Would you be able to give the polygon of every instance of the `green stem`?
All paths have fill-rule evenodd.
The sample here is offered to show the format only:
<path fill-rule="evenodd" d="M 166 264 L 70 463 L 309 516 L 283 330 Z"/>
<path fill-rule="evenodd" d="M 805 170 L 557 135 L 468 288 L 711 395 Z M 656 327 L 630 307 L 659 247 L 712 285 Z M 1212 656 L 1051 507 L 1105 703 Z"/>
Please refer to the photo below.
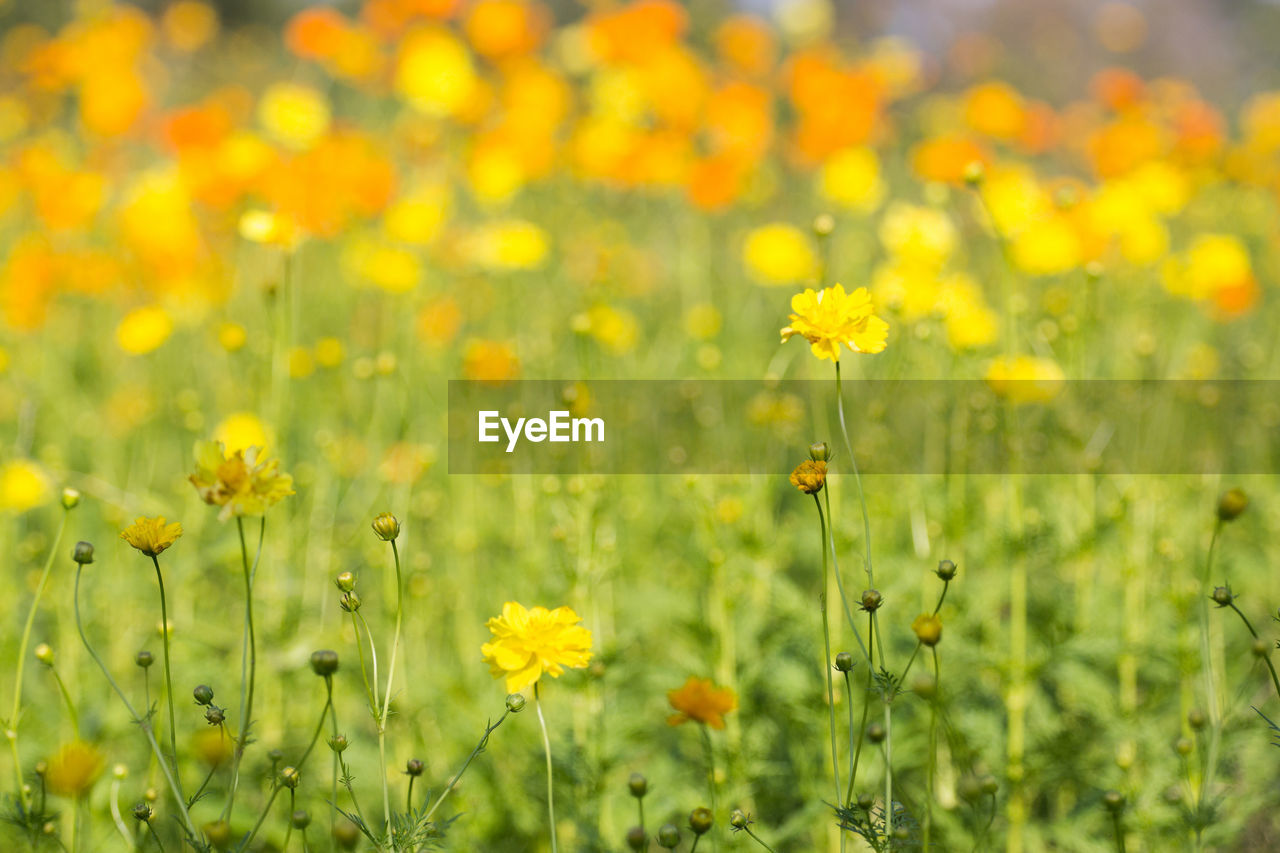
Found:
<path fill-rule="evenodd" d="M 940 668 L 936 646 L 931 647 L 934 666 L 934 695 L 930 705 L 929 752 L 927 778 L 925 818 L 923 828 L 922 848 L 926 853 L 930 848 L 932 821 L 932 809 L 935 787 L 937 756 L 937 716 L 938 694 L 940 682 Z"/>
<path fill-rule="evenodd" d="M 83 564 L 77 564 L 73 596 L 74 611 L 76 624 L 82 643 L 130 714 L 143 731 L 174 796 L 184 827 L 192 840 L 200 839 L 200 834 L 195 828 L 175 778 L 154 735 L 149 717 L 140 717 L 88 640 L 84 631 L 80 613 L 78 592 Z"/>
<path fill-rule="evenodd" d="M 865 568 L 868 578 L 868 585 L 874 588 L 874 574 L 873 570 L 869 513 L 856 460 L 848 433 L 844 411 L 841 378 L 840 364 L 838 359 L 835 363 L 836 379 L 836 391 L 838 418 L 842 435 L 849 458 L 859 497 L 863 521 L 865 554 Z"/>
<path fill-rule="evenodd" d="M 541 730 L 546 760 L 549 822 L 552 853 L 558 853 L 553 791 L 553 768 L 550 744 L 541 704 L 538 683 L 534 682 L 534 689 L 535 706 Z"/>
<path fill-rule="evenodd" d="M 1221 723 L 1209 641 L 1209 601 L 1208 592 L 1216 546 L 1222 527 L 1222 522 L 1218 519 L 1213 529 L 1202 578 L 1202 593 L 1200 597 L 1200 625 L 1201 657 L 1204 676 L 1210 728 L 1209 746 L 1199 788 L 1197 803 L 1198 808 L 1203 809 L 1211 778 L 1214 774 L 1218 751 Z M 1197 828 L 1197 845 L 1202 832 Z"/>
<path fill-rule="evenodd" d="M 356 611 L 351 611 L 350 615 L 355 635 L 363 685 L 365 689 L 370 711 L 376 720 L 378 713 L 377 700 L 368 678 L 368 672 L 366 668 L 366 661 L 363 649 L 362 633 L 357 619 L 358 617 Z"/>
<path fill-rule="evenodd" d="M 826 522 L 821 503 L 815 492 L 813 496 L 819 514 L 823 569 L 823 584 L 819 599 L 821 612 L 825 653 L 824 662 L 828 702 L 829 720 L 829 736 L 833 779 L 835 791 L 835 802 L 843 802 L 840 784 L 836 737 L 836 728 L 834 708 L 834 693 L 829 622 L 827 603 L 827 592 L 830 581 L 830 567 L 826 547 L 827 537 Z"/>
<path fill-rule="evenodd" d="M 744 831 L 762 847 L 772 853 L 777 853 L 772 848 L 751 830 L 749 826 L 743 826 Z"/>
<path fill-rule="evenodd" d="M 867 646 L 864 642 L 855 621 L 844 586 L 834 539 L 834 529 L 828 529 L 828 546 L 838 590 L 846 620 L 864 657 L 870 666 L 872 660 Z M 830 503 L 831 481 L 828 479 L 822 492 L 826 507 L 826 516 L 834 520 Z"/>
<path fill-rule="evenodd" d="M 848 796 L 846 803 L 846 808 L 852 808 L 855 796 L 855 782 L 867 726 L 873 680 L 872 668 L 869 664 L 863 707 L 862 721 L 858 732 L 856 749 L 850 771 L 849 783 L 846 789 Z M 874 635 L 869 624 L 869 642 L 872 647 L 870 651 L 874 652 Z M 874 613 L 869 615 L 869 622 L 874 622 Z"/>
<path fill-rule="evenodd" d="M 50 670 L 58 686 L 74 728 L 76 738 L 79 739 L 81 735 L 80 723 L 78 713 L 74 703 L 64 682 L 55 667 L 50 666 Z"/>
<path fill-rule="evenodd" d="M 1268 668 L 1278 696 L 1280 696 L 1280 677 L 1277 676 L 1277 671 L 1269 655 L 1265 655 L 1263 659 Z M 1252 625 L 1250 621 L 1242 611 L 1237 607 L 1233 601 L 1229 606 L 1234 610 L 1241 619 L 1255 640 L 1260 639 L 1259 635 Z"/>
<path fill-rule="evenodd" d="M 390 543 L 393 552 L 396 574 L 396 614 L 392 648 L 388 669 L 385 694 L 378 723 L 379 752 L 382 769 L 382 782 L 384 806 L 384 819 L 387 825 L 392 853 L 396 851 L 394 835 L 391 830 L 390 798 L 385 755 L 385 732 L 394 679 L 395 666 L 401 634 L 403 608 L 402 604 L 403 588 L 400 559 L 394 538 Z"/>
<path fill-rule="evenodd" d="M 421 820 L 424 823 L 429 820 L 452 791 L 475 757 L 485 750 L 488 741 L 491 735 L 502 723 L 510 713 L 508 709 L 496 722 L 486 727 L 485 733 L 456 774 L 452 777 L 447 786 Z"/>
<path fill-rule="evenodd" d="M 718 813 L 718 789 L 716 777 L 714 749 L 708 728 L 705 724 L 699 724 L 699 728 L 703 745 L 707 768 L 708 783 L 713 815 Z M 713 836 L 712 841 L 713 850 L 719 850 L 718 839 Z"/>
<path fill-rule="evenodd" d="M 176 728 L 174 704 L 174 694 L 171 673 L 170 640 L 169 641 L 170 628 L 167 616 L 167 603 L 162 573 L 158 561 L 158 555 L 151 555 L 155 570 L 158 584 L 162 615 L 161 623 L 166 687 L 166 700 L 170 723 L 169 735 L 172 758 L 176 772 L 178 761 L 176 742 Z M 178 783 L 181 791 L 181 774 L 177 774 Z"/>
<path fill-rule="evenodd" d="M 240 712 L 240 729 L 233 757 L 232 778 L 227 801 L 222 814 L 223 820 L 229 821 L 232 814 L 239 778 L 239 770 L 250 732 L 256 675 L 256 641 L 253 614 L 253 603 L 252 588 L 258 562 L 260 558 L 265 530 L 265 515 L 261 519 L 260 534 L 257 552 L 252 567 L 250 566 L 242 516 L 236 516 L 237 526 L 241 548 L 243 576 L 245 591 L 244 643 L 242 655 L 241 697 Z"/>
<path fill-rule="evenodd" d="M 14 682 L 14 700 L 11 715 L 6 722 L 6 736 L 9 742 L 13 760 L 16 785 L 19 798 L 24 815 L 27 811 L 29 804 L 22 773 L 17 741 L 23 686 L 23 676 L 29 642 L 39 604 L 49 580 L 54 560 L 65 532 L 69 510 L 64 508 L 58 530 L 39 579 L 36 591 L 26 619 L 18 650 Z"/>
<path fill-rule="evenodd" d="M 1126 847 L 1124 834 L 1121 817 L 1119 813 L 1113 813 L 1113 820 L 1114 834 L 1117 853 L 1126 853 Z"/>

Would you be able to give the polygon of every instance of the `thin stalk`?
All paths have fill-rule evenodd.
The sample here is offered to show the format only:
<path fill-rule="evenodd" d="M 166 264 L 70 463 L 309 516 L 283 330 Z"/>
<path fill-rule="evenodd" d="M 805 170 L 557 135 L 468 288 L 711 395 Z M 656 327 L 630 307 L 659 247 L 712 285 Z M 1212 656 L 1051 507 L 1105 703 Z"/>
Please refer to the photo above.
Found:
<path fill-rule="evenodd" d="M 937 713 L 938 693 L 940 682 L 940 667 L 938 657 L 937 646 L 931 647 L 934 669 L 934 695 L 930 705 L 929 750 L 927 777 L 925 817 L 923 827 L 922 847 L 925 853 L 930 849 L 932 821 L 932 809 L 935 787 L 937 756 Z"/>
<path fill-rule="evenodd" d="M 78 592 L 83 564 L 78 564 L 76 569 L 73 599 L 76 626 L 84 646 L 130 714 L 143 731 L 174 796 L 184 827 L 191 839 L 199 839 L 201 836 L 194 826 L 175 778 L 154 735 L 149 717 L 140 717 L 101 659 L 88 640 L 84 631 L 80 613 Z"/>
<path fill-rule="evenodd" d="M 355 635 L 362 679 L 371 713 L 377 716 L 377 701 L 369 681 L 367 672 L 361 632 L 357 619 L 357 612 L 351 611 L 350 615 Z"/>
<path fill-rule="evenodd" d="M 167 617 L 167 604 L 163 576 L 158 561 L 158 556 L 153 554 L 151 558 L 155 569 L 158 584 L 162 615 L 161 623 L 166 687 L 166 701 L 170 723 L 169 735 L 172 758 L 176 770 L 178 763 L 176 741 L 176 728 L 174 704 L 174 693 L 171 675 L 170 634 L 169 621 Z M 179 773 L 178 781 L 181 790 L 181 779 Z"/>
<path fill-rule="evenodd" d="M 828 548 L 840 597 L 846 620 L 863 656 L 870 666 L 872 660 L 867 646 L 864 642 L 854 619 L 845 590 L 835 545 L 833 530 L 828 530 Z M 822 492 L 826 507 L 826 514 L 827 518 L 833 518 L 830 502 L 831 482 L 829 478 Z"/>
<path fill-rule="evenodd" d="M 1117 853 L 1126 853 L 1125 835 L 1123 830 L 1121 816 L 1118 811 L 1113 814 L 1113 825 L 1115 842 Z"/>
<path fill-rule="evenodd" d="M 163 853 L 165 853 L 165 848 L 159 836 L 155 831 L 154 826 L 152 821 L 147 821 L 146 824 L 149 831 L 152 837 L 155 841 L 159 850 Z"/>
<path fill-rule="evenodd" d="M 23 683 L 23 676 L 29 642 L 39 604 L 48 583 L 54 560 L 64 535 L 70 510 L 64 508 L 58 530 L 40 576 L 35 594 L 26 619 L 18 650 L 14 682 L 14 701 L 10 716 L 6 723 L 6 736 L 9 742 L 12 755 L 17 790 L 23 813 L 27 812 L 29 804 L 22 775 L 20 759 L 17 742 Z"/>
<path fill-rule="evenodd" d="M 483 736 L 458 771 L 451 779 L 446 787 L 422 819 L 424 823 L 429 820 L 452 791 L 475 757 L 485 750 L 490 736 L 502 723 L 510 713 L 508 709 L 496 722 L 488 726 Z"/>
<path fill-rule="evenodd" d="M 823 570 L 823 584 L 819 599 L 821 612 L 825 655 L 824 662 L 828 702 L 829 720 L 829 734 L 833 781 L 835 790 L 835 802 L 843 802 L 839 776 L 840 770 L 837 756 L 836 729 L 834 706 L 834 693 L 829 621 L 827 605 L 827 593 L 830 582 L 830 566 L 826 547 L 827 537 L 826 522 L 821 503 L 815 492 L 814 497 L 820 522 L 820 528 Z"/>
<path fill-rule="evenodd" d="M 558 853 L 558 849 L 554 808 L 552 760 L 549 738 L 540 700 L 538 684 L 534 682 L 534 689 L 535 706 L 541 730 L 546 760 L 548 800 L 548 812 L 552 853 Z"/>
<path fill-rule="evenodd" d="M 775 853 L 777 852 L 752 831 L 749 826 L 744 826 L 743 830 L 762 847 L 766 850 L 770 851 L 770 853 Z"/>
<path fill-rule="evenodd" d="M 66 686 L 63 680 L 55 667 L 50 666 L 50 670 L 58 686 L 65 705 L 72 723 L 77 739 L 79 739 L 81 732 L 78 712 Z"/>
<path fill-rule="evenodd" d="M 718 813 L 718 788 L 716 780 L 715 762 L 713 744 L 708 730 L 705 724 L 699 724 L 707 765 L 708 782 L 713 814 Z M 713 837 L 712 844 L 714 850 L 719 850 L 718 839 Z"/>
<path fill-rule="evenodd" d="M 847 788 L 848 798 L 845 804 L 847 809 L 852 807 L 855 795 L 855 784 L 868 721 L 870 702 L 873 680 L 872 668 L 869 664 L 863 707 L 863 713 L 860 727 L 858 731 L 856 751 L 851 765 L 849 781 Z M 874 653 L 874 635 L 869 624 L 868 638 L 871 647 L 870 651 Z M 874 613 L 869 615 L 869 623 L 874 621 Z"/>
<path fill-rule="evenodd" d="M 378 724 L 379 754 L 381 765 L 384 808 L 384 819 L 387 825 L 392 853 L 397 850 L 391 828 L 390 798 L 385 753 L 385 732 L 394 679 L 395 666 L 401 634 L 403 608 L 402 604 L 403 588 L 400 559 L 395 541 L 393 538 L 390 543 L 393 552 L 396 574 L 396 614 L 392 648 L 388 670 L 385 695 Z"/>
<path fill-rule="evenodd" d="M 1278 696 L 1280 696 L 1280 677 L 1277 676 L 1277 671 L 1269 655 L 1265 655 L 1263 659 L 1267 666 L 1269 671 Z M 1260 639 L 1259 635 L 1243 612 L 1237 607 L 1233 601 L 1229 606 L 1233 609 L 1243 622 L 1255 640 Z"/>
<path fill-rule="evenodd" d="M 242 564 L 245 593 L 244 644 L 242 655 L 241 697 L 240 710 L 240 729 L 233 757 L 231 785 L 222 815 L 222 820 L 229 820 L 232 813 L 238 786 L 240 766 L 247 743 L 252 723 L 252 713 L 256 675 L 256 640 L 254 624 L 252 587 L 261 553 L 265 530 L 265 514 L 261 521 L 258 548 L 252 567 L 250 565 L 242 515 L 236 518 L 242 557 Z"/>
<path fill-rule="evenodd" d="M 865 555 L 865 568 L 868 578 L 868 585 L 874 588 L 874 579 L 870 530 L 869 513 L 855 457 L 847 429 L 844 411 L 841 380 L 840 363 L 837 359 L 835 363 L 836 379 L 836 393 L 838 417 L 839 423 L 858 492 L 863 520 Z"/>
<path fill-rule="evenodd" d="M 135 844 L 134 838 L 124 821 L 122 814 L 119 809 L 118 800 L 120 788 L 120 778 L 113 778 L 110 790 L 109 807 L 113 822 L 126 844 L 132 849 Z"/>
<path fill-rule="evenodd" d="M 1207 594 L 1217 542 L 1222 528 L 1222 522 L 1218 519 L 1213 529 L 1202 578 L 1202 593 L 1200 597 L 1200 625 L 1201 657 L 1204 676 L 1210 726 L 1209 744 L 1204 771 L 1201 778 L 1196 806 L 1203 808 L 1211 778 L 1215 771 L 1220 735 L 1221 724 L 1216 686 L 1213 670 L 1209 639 L 1209 598 Z M 1203 830 L 1197 827 L 1197 847 Z"/>
<path fill-rule="evenodd" d="M 893 830 L 893 807 L 892 792 L 893 786 L 892 761 L 891 697 L 886 689 L 883 701 L 885 737 L 882 747 L 885 765 L 885 798 L 884 821 L 886 838 L 891 838 Z"/>

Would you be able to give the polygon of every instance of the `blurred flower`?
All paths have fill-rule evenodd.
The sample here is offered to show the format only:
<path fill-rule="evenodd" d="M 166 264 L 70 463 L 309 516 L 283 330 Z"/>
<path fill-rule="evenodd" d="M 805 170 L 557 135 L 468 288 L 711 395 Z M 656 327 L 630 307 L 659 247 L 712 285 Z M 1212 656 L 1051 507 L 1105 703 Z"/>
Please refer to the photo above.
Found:
<path fill-rule="evenodd" d="M 911 627 L 921 644 L 931 647 L 937 645 L 940 640 L 942 631 L 942 622 L 936 614 L 922 613 L 913 620 Z"/>
<path fill-rule="evenodd" d="M 506 342 L 476 339 L 468 341 L 464 354 L 462 370 L 467 379 L 494 384 L 499 384 L 517 378 L 519 374 L 519 361 L 513 346 Z"/>
<path fill-rule="evenodd" d="M 798 334 L 809 340 L 814 356 L 835 362 L 839 360 L 841 343 L 857 353 L 880 353 L 885 347 L 889 324 L 873 314 L 873 306 L 866 288 L 859 288 L 849 294 L 838 284 L 819 292 L 809 289 L 792 297 L 791 325 L 780 330 L 783 343 Z"/>
<path fill-rule="evenodd" d="M 913 205 L 896 201 L 885 211 L 878 230 L 881 242 L 890 253 L 900 260 L 939 268 L 953 253 L 958 241 L 956 228 L 945 212 L 936 208 Z"/>
<path fill-rule="evenodd" d="M 1221 319 L 1230 319 L 1250 311 L 1259 302 L 1260 290 L 1253 270 L 1248 248 L 1238 236 L 1221 234 L 1201 234 L 1196 236 L 1189 248 L 1166 261 L 1162 271 L 1162 279 L 1165 289 L 1174 295 L 1211 304 Z"/>
<path fill-rule="evenodd" d="M 735 710 L 737 706 L 737 697 L 731 688 L 719 688 L 713 685 L 712 680 L 690 676 L 682 687 L 667 692 L 668 700 L 671 706 L 677 713 L 669 716 L 667 720 L 668 724 L 674 726 L 690 721 L 697 722 L 718 730 L 725 729 L 724 715 Z"/>
<path fill-rule="evenodd" d="M 139 308 L 127 313 L 117 327 L 116 336 L 119 346 L 126 352 L 133 355 L 142 355 L 153 351 L 161 346 L 169 337 L 173 330 L 173 323 L 168 313 L 163 307 L 153 305 Z"/>
<path fill-rule="evenodd" d="M 270 137 L 287 146 L 295 148 L 307 148 L 327 132 L 331 122 L 331 109 L 323 94 L 313 88 L 299 84 L 283 82 L 270 85 L 263 94 L 258 106 L 258 118 L 263 128 Z"/>
<path fill-rule="evenodd" d="M 494 678 L 505 677 L 507 693 L 516 693 L 537 682 L 544 673 L 557 678 L 566 668 L 584 668 L 590 662 L 592 637 L 590 631 L 580 625 L 581 619 L 571 608 L 563 607 L 551 610 L 538 606 L 528 610 L 516 601 L 504 603 L 501 615 L 488 620 L 486 625 L 493 634 L 493 640 L 482 645 L 481 652 Z"/>
<path fill-rule="evenodd" d="M 783 223 L 773 223 L 755 228 L 747 235 L 743 248 L 743 260 L 748 272 L 762 284 L 773 285 L 784 285 L 811 279 L 817 274 L 818 260 L 810 236 L 796 226 Z"/>
<path fill-rule="evenodd" d="M 295 248 L 300 236 L 296 224 L 287 218 L 266 210 L 255 209 L 246 211 L 241 215 L 238 226 L 239 233 L 242 238 L 251 242 L 278 247 L 288 250 Z"/>
<path fill-rule="evenodd" d="M 271 441 L 266 426 L 258 416 L 249 412 L 237 412 L 226 416 L 213 430 L 213 440 L 223 445 L 227 453 L 249 450 L 252 446 L 259 448 L 260 454 L 265 455 L 270 449 Z"/>
<path fill-rule="evenodd" d="M 52 487 L 49 477 L 41 466 L 30 460 L 16 459 L 5 463 L 0 469 L 0 509 L 11 512 L 20 513 L 44 504 L 52 497 Z"/>
<path fill-rule="evenodd" d="M 871 148 L 855 147 L 837 152 L 827 159 L 819 172 L 818 183 L 819 191 L 823 197 L 846 208 L 864 212 L 871 211 L 879 205 L 885 195 L 885 188 L 881 179 L 879 159 Z"/>
<path fill-rule="evenodd" d="M 492 271 L 508 271 L 537 269 L 543 266 L 549 250 L 548 235 L 543 229 L 534 223 L 522 220 L 505 220 L 486 223 L 471 231 L 463 240 L 462 248 L 464 256 L 475 266 Z"/>
<path fill-rule="evenodd" d="M 218 28 L 218 18 L 216 10 L 207 3 L 196 0 L 177 0 L 166 9 L 161 20 L 161 24 L 166 37 L 171 45 L 178 50 L 187 53 L 193 52 L 209 42 L 216 35 Z"/>
<path fill-rule="evenodd" d="M 105 763 L 105 757 L 96 747 L 84 741 L 77 740 L 64 745 L 49 759 L 44 781 L 51 793 L 71 797 L 80 797 L 88 792 L 103 770 Z"/>
<path fill-rule="evenodd" d="M 424 28 L 410 33 L 400 44 L 394 81 L 396 90 L 414 108 L 428 115 L 440 117 L 457 115 L 466 108 L 478 86 L 478 78 L 469 52 L 464 44 L 449 31 L 437 28 Z"/>
<path fill-rule="evenodd" d="M 1061 368 L 1052 360 L 1023 356 L 997 358 L 992 361 L 986 373 L 986 382 L 995 393 L 1017 403 L 1049 402 L 1060 393 L 1066 379 Z"/>
<path fill-rule="evenodd" d="M 166 518 L 161 517 L 139 517 L 120 533 L 120 538 L 126 541 L 131 546 L 147 556 L 155 557 L 173 545 L 183 532 L 182 525 L 176 522 L 166 525 Z"/>
<path fill-rule="evenodd" d="M 219 517 L 222 522 L 232 517 L 264 514 L 267 509 L 285 497 L 294 494 L 292 479 L 288 474 L 279 473 L 279 463 L 275 460 L 261 461 L 261 450 L 256 447 L 228 452 L 220 442 L 201 441 L 196 444 L 196 472 L 188 478 L 206 503 L 222 507 Z"/>

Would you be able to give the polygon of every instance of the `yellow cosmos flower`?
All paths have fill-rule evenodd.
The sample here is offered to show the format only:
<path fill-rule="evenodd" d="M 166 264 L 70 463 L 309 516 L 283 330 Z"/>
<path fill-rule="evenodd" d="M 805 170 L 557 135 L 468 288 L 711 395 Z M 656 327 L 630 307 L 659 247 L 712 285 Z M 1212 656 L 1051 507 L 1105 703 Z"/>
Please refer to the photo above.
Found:
<path fill-rule="evenodd" d="M 580 625 L 581 619 L 570 607 L 560 607 L 552 610 L 539 606 L 528 609 L 513 601 L 504 604 L 501 616 L 489 619 L 486 625 L 493 634 L 493 640 L 482 645 L 481 652 L 494 678 L 505 677 L 507 693 L 515 693 L 537 682 L 544 673 L 557 678 L 566 668 L 584 668 L 591 659 L 592 632 Z"/>
<path fill-rule="evenodd" d="M 668 725 L 676 726 L 692 720 L 722 731 L 725 727 L 724 714 L 731 712 L 737 708 L 737 697 L 731 688 L 717 688 L 710 679 L 701 679 L 691 675 L 682 687 L 667 692 L 670 706 L 677 712 L 667 718 Z"/>
<path fill-rule="evenodd" d="M 764 285 L 783 285 L 814 278 L 818 269 L 818 255 L 808 235 L 797 227 L 783 223 L 773 223 L 756 228 L 749 233 L 743 246 L 743 264 L 754 279 Z"/>
<path fill-rule="evenodd" d="M 119 536 L 146 556 L 155 557 L 171 546 L 183 533 L 181 523 L 166 524 L 166 519 L 161 516 L 152 518 L 138 517 L 133 524 L 124 529 Z"/>
<path fill-rule="evenodd" d="M 0 467 L 0 509 L 16 513 L 21 513 L 45 503 L 52 496 L 52 489 L 49 478 L 42 468 L 32 461 L 19 459 L 11 461 Z"/>
<path fill-rule="evenodd" d="M 173 330 L 173 320 L 163 307 L 153 305 L 139 308 L 130 312 L 121 320 L 116 333 L 118 345 L 126 352 L 133 355 L 142 355 L 153 351 L 161 346 L 170 336 Z"/>
<path fill-rule="evenodd" d="M 795 335 L 800 335 L 810 342 L 812 351 L 818 358 L 838 362 L 842 343 L 854 352 L 865 353 L 878 353 L 885 350 L 888 326 L 884 320 L 874 315 L 872 302 L 866 288 L 859 288 L 849 294 L 838 284 L 819 292 L 809 289 L 792 297 L 791 324 L 781 330 L 783 343 Z"/>
<path fill-rule="evenodd" d="M 251 447 L 246 450 L 235 450 L 228 455 L 222 442 L 198 442 L 195 451 L 197 470 L 189 478 L 205 503 L 222 507 L 219 518 L 224 521 L 234 516 L 260 515 L 283 498 L 294 494 L 291 475 L 280 473 L 278 460 L 262 460 L 259 447 Z"/>
<path fill-rule="evenodd" d="M 72 797 L 78 797 L 88 792 L 101 773 L 105 762 L 103 754 L 94 746 L 83 741 L 76 740 L 64 745 L 49 759 L 44 781 L 51 793 Z"/>

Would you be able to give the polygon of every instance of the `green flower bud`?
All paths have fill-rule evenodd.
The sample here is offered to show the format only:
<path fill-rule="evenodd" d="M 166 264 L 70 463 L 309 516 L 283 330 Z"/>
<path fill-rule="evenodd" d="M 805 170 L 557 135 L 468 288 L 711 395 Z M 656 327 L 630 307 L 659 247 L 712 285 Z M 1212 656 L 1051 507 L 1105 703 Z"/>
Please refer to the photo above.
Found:
<path fill-rule="evenodd" d="M 422 775 L 424 771 L 424 763 L 420 760 L 415 758 L 408 761 L 406 765 L 406 774 L 412 777 L 418 777 Z"/>
<path fill-rule="evenodd" d="M 866 732 L 867 738 L 871 743 L 876 744 L 882 743 L 886 738 L 886 730 L 883 725 L 877 722 L 874 722 L 868 726 Z"/>
<path fill-rule="evenodd" d="M 647 780 L 645 776 L 640 773 L 636 772 L 631 774 L 628 781 L 628 788 L 632 796 L 638 799 L 643 798 L 647 793 Z"/>
<path fill-rule="evenodd" d="M 150 805 L 144 802 L 139 802 L 132 808 L 132 814 L 135 819 L 140 822 L 149 823 L 154 816 L 154 812 Z"/>
<path fill-rule="evenodd" d="M 816 216 L 813 221 L 812 226 L 813 231 L 816 236 L 821 238 L 828 237 L 833 233 L 836 226 L 834 217 L 831 214 L 823 213 Z"/>
<path fill-rule="evenodd" d="M 94 559 L 94 547 L 90 542 L 80 541 L 74 547 L 72 557 L 73 561 L 81 565 L 85 565 L 93 563 Z"/>
<path fill-rule="evenodd" d="M 829 445 L 825 442 L 818 442 L 810 445 L 809 452 L 811 460 L 818 462 L 827 462 L 830 458 L 830 450 Z"/>
<path fill-rule="evenodd" d="M 214 696 L 214 692 L 210 686 L 202 684 L 193 689 L 193 694 L 194 700 L 199 705 L 205 706 L 210 704 Z"/>
<path fill-rule="evenodd" d="M 154 656 L 150 651 L 142 650 L 137 653 L 135 657 L 135 664 L 141 668 L 146 669 L 150 667 L 155 661 Z"/>
<path fill-rule="evenodd" d="M 526 698 L 521 694 L 509 694 L 506 698 L 506 706 L 509 712 L 514 713 L 518 713 L 523 710 L 527 702 Z"/>
<path fill-rule="evenodd" d="M 343 820 L 334 827 L 333 833 L 335 841 L 341 849 L 348 850 L 353 850 L 359 842 L 361 835 L 360 829 L 355 824 L 348 820 Z"/>
<path fill-rule="evenodd" d="M 751 822 L 747 814 L 740 809 L 734 809 L 730 815 L 729 822 L 732 828 L 736 830 L 741 830 L 746 828 Z"/>
<path fill-rule="evenodd" d="M 382 513 L 375 518 L 372 523 L 372 528 L 377 536 L 384 541 L 390 542 L 396 540 L 401 530 L 400 523 L 397 518 L 389 513 Z"/>
<path fill-rule="evenodd" d="M 659 846 L 668 849 L 673 849 L 679 845 L 680 841 L 680 833 L 678 827 L 670 823 L 665 823 L 659 829 L 657 835 L 657 839 Z"/>
<path fill-rule="evenodd" d="M 626 842 L 629 848 L 634 851 L 643 851 L 647 846 L 647 837 L 643 828 L 639 826 L 634 826 L 627 831 L 626 838 Z"/>
<path fill-rule="evenodd" d="M 335 582 L 340 591 L 345 592 L 350 592 L 354 589 L 355 583 L 355 577 L 353 573 L 349 571 L 344 571 L 338 575 Z"/>
<path fill-rule="evenodd" d="M 854 666 L 854 662 L 851 654 L 847 652 L 840 652 L 835 657 L 834 665 L 836 670 L 840 672 L 848 672 L 852 670 Z"/>
<path fill-rule="evenodd" d="M 1217 508 L 1217 515 L 1220 521 L 1229 522 L 1239 517 L 1247 509 L 1249 501 L 1245 492 L 1238 488 L 1234 488 L 1225 492 L 1220 496 Z"/>
<path fill-rule="evenodd" d="M 210 704 L 206 709 L 205 714 L 206 721 L 212 726 L 221 726 L 225 720 L 225 714 L 223 709 L 215 705 Z"/>
<path fill-rule="evenodd" d="M 1225 607 L 1231 605 L 1234 597 L 1231 593 L 1229 587 L 1223 586 L 1215 587 L 1210 597 L 1219 607 Z"/>
<path fill-rule="evenodd" d="M 1206 715 L 1200 709 L 1194 708 L 1188 712 L 1187 718 L 1189 724 L 1194 731 L 1199 731 L 1203 729 L 1207 722 Z"/>
<path fill-rule="evenodd" d="M 225 821 L 218 821 L 206 824 L 202 828 L 205 835 L 215 847 L 222 848 L 228 844 L 231 838 L 231 826 Z"/>
<path fill-rule="evenodd" d="M 47 666 L 53 666 L 54 662 L 54 653 L 52 648 L 48 644 L 42 643 L 35 647 L 34 651 L 34 655 L 39 662 Z"/>
<path fill-rule="evenodd" d="M 1108 790 L 1103 797 L 1103 802 L 1107 809 L 1114 814 L 1117 814 L 1125 808 L 1126 802 L 1126 798 L 1121 792 L 1114 790 Z"/>
<path fill-rule="evenodd" d="M 713 827 L 714 817 L 710 809 L 704 807 L 700 807 L 695 809 L 691 812 L 689 821 L 691 830 L 695 835 L 700 836 L 706 833 Z"/>
<path fill-rule="evenodd" d="M 311 820 L 309 813 L 303 809 L 298 809 L 293 812 L 291 816 L 291 824 L 296 829 L 303 830 L 310 824 Z"/>
<path fill-rule="evenodd" d="M 936 573 L 939 578 L 944 581 L 950 581 L 955 577 L 957 570 L 956 564 L 953 561 L 945 559 L 939 562 Z"/>
<path fill-rule="evenodd" d="M 292 789 L 296 789 L 301 781 L 300 771 L 296 768 L 292 766 L 286 766 L 280 771 L 279 778 L 280 783 L 285 787 Z"/>
<path fill-rule="evenodd" d="M 327 677 L 331 676 L 338 669 L 339 663 L 338 654 L 332 650 L 318 650 L 313 652 L 310 658 L 310 663 L 313 670 L 317 675 Z"/>
<path fill-rule="evenodd" d="M 73 488 L 63 488 L 61 498 L 62 506 L 67 510 L 71 510 L 79 504 L 81 497 L 80 492 Z"/>
<path fill-rule="evenodd" d="M 863 793 L 858 796 L 856 802 L 859 809 L 863 811 L 870 811 L 870 810 L 874 803 L 874 799 L 872 795 L 867 793 Z"/>
<path fill-rule="evenodd" d="M 359 596 L 354 590 L 343 594 L 340 602 L 340 606 L 344 611 L 353 613 L 358 611 L 361 606 L 361 601 Z"/>
<path fill-rule="evenodd" d="M 1180 756 L 1186 757 L 1192 752 L 1194 744 L 1190 738 L 1180 737 L 1174 742 L 1174 751 Z"/>
<path fill-rule="evenodd" d="M 332 751 L 339 754 L 346 750 L 349 745 L 347 737 L 343 734 L 336 734 L 328 738 L 327 742 Z"/>
<path fill-rule="evenodd" d="M 873 589 L 863 590 L 861 597 L 861 609 L 868 612 L 874 612 L 882 605 L 883 601 L 882 594 L 877 590 Z"/>

